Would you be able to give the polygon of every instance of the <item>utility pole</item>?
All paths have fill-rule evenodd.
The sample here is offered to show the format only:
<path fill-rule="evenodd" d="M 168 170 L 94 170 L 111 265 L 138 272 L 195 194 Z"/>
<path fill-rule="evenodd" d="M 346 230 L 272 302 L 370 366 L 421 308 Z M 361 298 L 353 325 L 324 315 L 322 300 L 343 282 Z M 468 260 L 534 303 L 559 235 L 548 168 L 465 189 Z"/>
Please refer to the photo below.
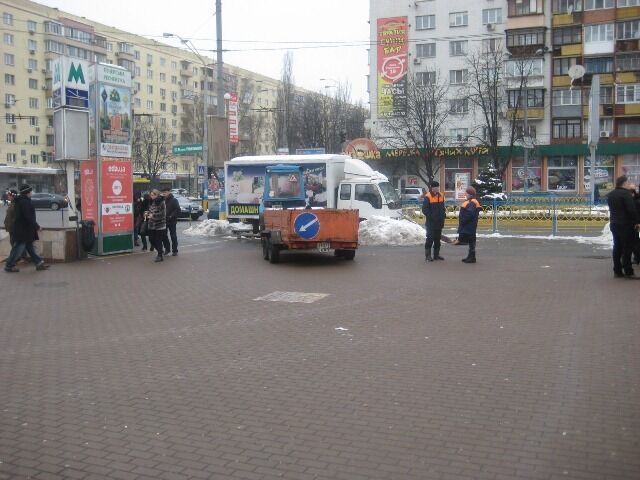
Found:
<path fill-rule="evenodd" d="M 225 113 L 224 92 L 225 94 L 223 69 L 222 42 L 222 19 L 221 6 L 222 0 L 216 0 L 216 32 L 217 48 L 216 50 L 217 54 L 216 63 L 217 70 L 216 74 L 217 82 L 217 113 L 219 117 L 224 117 Z"/>

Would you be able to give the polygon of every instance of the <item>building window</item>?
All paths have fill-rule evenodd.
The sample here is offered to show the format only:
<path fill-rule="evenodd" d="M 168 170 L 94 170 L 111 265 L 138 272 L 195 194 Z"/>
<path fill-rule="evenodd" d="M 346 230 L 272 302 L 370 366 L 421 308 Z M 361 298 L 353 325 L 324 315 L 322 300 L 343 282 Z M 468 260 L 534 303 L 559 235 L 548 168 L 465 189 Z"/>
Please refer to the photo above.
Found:
<path fill-rule="evenodd" d="M 171 61 L 171 70 L 176 71 L 177 69 L 177 62 L 175 61 Z"/>
<path fill-rule="evenodd" d="M 539 108 L 544 107 L 544 89 L 526 89 L 527 101 L 527 106 L 533 108 Z M 508 104 L 509 108 L 522 108 L 524 107 L 523 103 L 521 99 L 524 94 L 524 91 L 512 90 L 508 92 Z"/>
<path fill-rule="evenodd" d="M 449 23 L 450 27 L 459 27 L 468 25 L 468 11 L 463 11 L 461 12 L 453 12 L 449 14 Z"/>
<path fill-rule="evenodd" d="M 171 97 L 173 102 L 176 102 L 177 100 L 178 95 L 177 92 L 173 91 L 171 93 Z"/>
<path fill-rule="evenodd" d="M 470 181 L 473 173 L 472 159 L 468 158 L 449 158 L 445 160 L 445 191 L 455 191 L 455 177 L 457 173 L 468 173 Z M 468 132 L 463 132 L 464 136 L 457 134 L 455 138 L 463 138 L 463 140 L 457 140 L 462 141 L 467 138 Z M 465 131 L 468 129 L 451 129 L 454 130 L 460 130 Z"/>
<path fill-rule="evenodd" d="M 147 85 L 147 93 L 149 94 L 153 94 L 153 86 L 151 85 Z"/>
<path fill-rule="evenodd" d="M 610 135 L 614 134 L 613 133 L 613 118 L 601 118 L 599 124 L 599 132 L 606 132 Z M 589 128 L 589 122 L 587 118 L 583 122 L 583 134 L 586 138 Z"/>
<path fill-rule="evenodd" d="M 457 41 L 449 41 L 450 51 L 450 56 L 462 56 L 467 54 L 468 50 L 468 40 L 461 40 Z"/>
<path fill-rule="evenodd" d="M 29 107 L 33 109 L 38 109 L 39 107 L 39 99 L 37 98 L 30 97 L 29 100 Z"/>
<path fill-rule="evenodd" d="M 619 40 L 632 39 L 636 39 L 640 38 L 640 20 L 633 20 L 617 23 L 616 28 L 616 38 Z"/>
<path fill-rule="evenodd" d="M 534 58 L 536 59 L 518 60 L 512 60 L 504 62 L 505 68 L 505 75 L 509 77 L 516 77 L 543 76 L 543 66 L 544 62 L 542 58 Z"/>
<path fill-rule="evenodd" d="M 565 14 L 571 12 L 578 12 L 582 11 L 582 0 L 553 0 L 552 7 L 552 12 L 555 14 Z"/>
<path fill-rule="evenodd" d="M 507 47 L 522 47 L 534 45 L 544 45 L 544 29 L 537 29 L 535 30 L 511 30 L 507 32 Z"/>
<path fill-rule="evenodd" d="M 5 77 L 5 84 L 8 85 L 15 85 L 15 76 L 12 74 L 5 74 L 4 79 Z"/>
<path fill-rule="evenodd" d="M 159 76 L 161 82 L 166 82 L 166 74 L 164 73 L 160 73 Z"/>
<path fill-rule="evenodd" d="M 134 57 L 136 60 L 140 60 L 140 51 L 136 50 L 134 52 Z"/>
<path fill-rule="evenodd" d="M 603 57 L 599 58 L 584 58 L 584 66 L 587 73 L 594 74 L 609 73 L 613 72 L 613 57 Z"/>
<path fill-rule="evenodd" d="M 416 56 L 420 58 L 427 58 L 436 56 L 436 43 L 426 43 L 424 44 L 416 44 Z"/>
<path fill-rule="evenodd" d="M 449 100 L 450 104 L 450 113 L 455 114 L 464 114 L 468 113 L 468 98 L 463 98 L 461 99 L 453 99 Z"/>
<path fill-rule="evenodd" d="M 147 69 L 147 78 L 149 79 L 153 79 L 153 71 L 151 69 Z"/>
<path fill-rule="evenodd" d="M 640 125 L 637 121 L 620 119 L 617 122 L 617 136 L 624 138 L 636 137 L 640 137 Z"/>
<path fill-rule="evenodd" d="M 147 65 L 150 66 L 153 62 L 153 55 L 149 54 L 147 54 L 146 57 Z"/>
<path fill-rule="evenodd" d="M 87 44 L 93 44 L 93 37 L 91 33 L 71 27 L 67 26 L 64 29 L 65 37 L 69 38 L 76 41 Z"/>
<path fill-rule="evenodd" d="M 516 157 L 511 161 L 512 175 L 512 192 L 524 191 L 525 178 L 527 181 L 527 188 L 529 192 L 540 191 L 542 177 L 541 158 L 537 157 L 529 157 L 527 164 L 527 168 L 525 168 L 524 159 L 523 157 Z"/>
<path fill-rule="evenodd" d="M 553 138 L 558 139 L 581 138 L 581 119 L 553 119 Z"/>
<path fill-rule="evenodd" d="M 8 66 L 14 66 L 15 64 L 15 56 L 12 54 L 5 53 L 4 56 L 4 64 Z"/>
<path fill-rule="evenodd" d="M 15 124 L 16 117 L 15 114 L 7 114 L 9 113 L 5 114 L 5 118 L 6 124 Z"/>
<path fill-rule="evenodd" d="M 610 23 L 605 24 L 585 25 L 585 43 L 590 43 L 612 41 L 614 38 L 614 24 Z"/>
<path fill-rule="evenodd" d="M 532 15 L 530 14 L 543 13 L 538 11 L 538 3 L 542 4 L 542 0 L 517 0 L 514 2 L 509 2 L 509 9 L 508 14 L 510 17 L 517 16 Z"/>
<path fill-rule="evenodd" d="M 628 177 L 631 183 L 633 183 L 637 185 L 640 184 L 640 154 L 626 154 L 622 156 L 622 173 Z"/>
<path fill-rule="evenodd" d="M 465 84 L 467 81 L 468 74 L 468 70 L 464 69 L 460 70 L 449 70 L 449 83 L 454 85 Z"/>
<path fill-rule="evenodd" d="M 65 54 L 65 45 L 61 43 L 55 41 L 49 40 L 45 40 L 45 51 L 49 52 L 56 53 L 63 55 Z"/>
<path fill-rule="evenodd" d="M 15 95 L 11 94 L 5 94 L 5 105 L 10 105 L 8 106 L 15 105 Z"/>
<path fill-rule="evenodd" d="M 35 40 L 29 39 L 28 42 L 28 50 L 32 51 L 30 52 L 35 52 L 37 49 L 37 41 Z"/>
<path fill-rule="evenodd" d="M 617 2 L 617 6 L 620 7 L 640 6 L 640 0 L 618 0 Z"/>
<path fill-rule="evenodd" d="M 36 135 L 31 135 L 30 138 L 30 144 L 33 145 L 38 145 L 39 143 L 39 137 Z"/>
<path fill-rule="evenodd" d="M 140 67 L 136 66 L 134 68 L 134 74 L 137 78 L 138 77 L 141 75 L 141 71 Z"/>
<path fill-rule="evenodd" d="M 160 111 L 162 112 L 166 112 L 166 103 L 160 103 Z"/>
<path fill-rule="evenodd" d="M 563 58 L 557 58 L 553 60 L 553 75 L 559 76 L 560 75 L 567 75 L 569 69 L 573 66 L 577 64 L 578 58 L 574 57 L 567 57 Z"/>
<path fill-rule="evenodd" d="M 558 45 L 577 44 L 582 43 L 582 26 L 571 26 L 573 27 L 557 28 L 553 29 L 553 44 L 557 46 Z"/>
<path fill-rule="evenodd" d="M 177 127 L 177 123 L 178 123 L 176 119 L 172 119 L 171 124 L 173 128 L 176 128 Z"/>
<path fill-rule="evenodd" d="M 614 188 L 614 177 L 615 155 L 596 155 L 595 170 L 595 183 L 601 193 L 606 193 Z M 585 191 L 591 191 L 591 161 L 589 157 L 585 157 L 584 162 L 584 176 L 583 181 Z"/>
<path fill-rule="evenodd" d="M 37 90 L 38 88 L 38 83 L 37 79 L 32 79 L 31 77 L 28 81 L 29 88 Z"/>
<path fill-rule="evenodd" d="M 161 88 L 160 91 L 160 96 L 164 99 L 166 95 L 166 90 L 163 88 Z"/>
<path fill-rule="evenodd" d="M 177 84 L 177 78 L 176 76 L 172 76 L 171 79 L 171 83 L 173 84 Z"/>
<path fill-rule="evenodd" d="M 62 35 L 63 33 L 63 27 L 61 24 L 49 21 L 45 21 L 44 24 L 44 29 L 46 33 L 57 35 Z"/>
<path fill-rule="evenodd" d="M 39 122 L 38 121 L 38 117 L 36 116 L 31 116 L 29 119 L 29 125 L 32 126 L 38 126 Z"/>
<path fill-rule="evenodd" d="M 578 162 L 577 157 L 571 156 L 560 156 L 556 157 L 548 157 L 547 182 L 549 191 L 576 191 L 577 175 L 577 168 Z"/>
<path fill-rule="evenodd" d="M 616 61 L 616 67 L 617 71 L 629 71 L 640 70 L 640 54 L 635 54 L 621 55 L 617 56 Z"/>
<path fill-rule="evenodd" d="M 141 107 L 141 102 L 140 98 L 136 97 L 135 99 L 134 97 L 134 106 L 137 108 Z"/>
<path fill-rule="evenodd" d="M 160 66 L 165 66 L 166 62 L 166 59 L 164 57 L 160 57 Z"/>
<path fill-rule="evenodd" d="M 153 101 L 151 100 L 147 100 L 146 106 L 148 110 L 153 110 Z"/>
<path fill-rule="evenodd" d="M 13 35 L 9 33 L 5 33 L 3 36 L 3 40 L 5 45 L 13 45 L 14 43 L 14 37 Z"/>
<path fill-rule="evenodd" d="M 435 84 L 436 80 L 436 72 L 417 72 L 416 77 L 417 84 L 421 86 L 431 85 Z"/>
<path fill-rule="evenodd" d="M 28 68 L 32 70 L 37 70 L 38 64 L 38 63 L 36 59 L 29 58 L 28 61 Z"/>
<path fill-rule="evenodd" d="M 178 112 L 178 107 L 176 105 L 172 105 L 171 110 L 172 114 L 177 114 Z"/>
<path fill-rule="evenodd" d="M 39 162 L 39 155 L 37 154 L 31 154 L 30 157 L 30 163 L 33 164 L 38 164 Z"/>
<path fill-rule="evenodd" d="M 483 25 L 492 24 L 497 24 L 502 23 L 502 8 L 493 8 L 491 9 L 483 9 L 482 12 L 483 21 Z"/>
<path fill-rule="evenodd" d="M 490 39 L 486 39 L 482 40 L 482 53 L 495 53 L 501 49 L 501 39 L 497 38 L 492 38 Z"/>
<path fill-rule="evenodd" d="M 616 102 L 624 104 L 631 103 L 640 103 L 640 84 L 630 84 L 626 85 L 620 85 L 616 87 Z"/>
<path fill-rule="evenodd" d="M 13 26 L 13 15 L 9 13 L 5 12 L 3 14 L 3 24 L 9 26 Z"/>
<path fill-rule="evenodd" d="M 564 89 L 554 89 L 552 94 L 552 98 L 553 106 L 558 106 L 581 105 L 581 90 L 576 88 L 572 89 L 566 88 Z"/>
<path fill-rule="evenodd" d="M 592 10 L 612 8 L 614 7 L 614 0 L 585 0 L 584 10 Z"/>
<path fill-rule="evenodd" d="M 6 155 L 7 163 L 16 163 L 17 159 L 17 155 L 14 153 L 7 153 Z"/>
<path fill-rule="evenodd" d="M 7 133 L 6 136 L 6 143 L 11 144 L 15 144 L 16 142 L 16 134 L 14 133 Z"/>

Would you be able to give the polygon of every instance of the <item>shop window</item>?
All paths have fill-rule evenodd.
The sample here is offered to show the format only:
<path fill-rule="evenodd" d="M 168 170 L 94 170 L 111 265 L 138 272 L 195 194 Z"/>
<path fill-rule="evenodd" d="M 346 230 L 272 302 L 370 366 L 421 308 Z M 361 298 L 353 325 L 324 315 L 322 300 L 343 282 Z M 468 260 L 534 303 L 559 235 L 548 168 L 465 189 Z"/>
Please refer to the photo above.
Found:
<path fill-rule="evenodd" d="M 600 193 L 601 194 L 606 193 L 614 188 L 614 184 L 615 156 L 611 155 L 596 155 L 595 174 L 595 183 Z M 586 157 L 584 161 L 584 175 L 583 182 L 585 191 L 591 191 L 591 180 L 590 176 L 591 170 L 591 162 L 589 157 Z"/>
<path fill-rule="evenodd" d="M 631 183 L 638 185 L 640 185 L 640 154 L 625 154 L 622 158 L 622 173 L 628 177 Z"/>
<path fill-rule="evenodd" d="M 445 160 L 445 191 L 455 191 L 455 177 L 456 173 L 469 173 L 470 181 L 473 173 L 473 160 L 470 158 L 453 158 Z"/>
<path fill-rule="evenodd" d="M 527 168 L 525 168 L 524 157 L 513 158 L 511 166 L 512 170 L 512 177 L 511 184 L 513 192 L 524 191 L 525 178 L 527 179 L 528 191 L 531 192 L 536 192 L 541 190 L 542 170 L 541 159 L 538 157 L 534 157 L 530 156 L 527 163 Z"/>
<path fill-rule="evenodd" d="M 576 156 L 562 156 L 558 157 L 549 157 L 548 162 L 547 177 L 548 191 L 574 191 L 578 188 L 576 187 L 577 179 L 577 171 L 578 161 Z"/>

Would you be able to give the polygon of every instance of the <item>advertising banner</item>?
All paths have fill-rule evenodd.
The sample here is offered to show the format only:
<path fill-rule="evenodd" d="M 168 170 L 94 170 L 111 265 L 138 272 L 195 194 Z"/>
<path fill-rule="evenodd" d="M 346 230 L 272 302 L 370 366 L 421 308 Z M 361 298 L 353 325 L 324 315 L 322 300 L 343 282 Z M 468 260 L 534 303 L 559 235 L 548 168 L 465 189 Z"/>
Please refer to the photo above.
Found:
<path fill-rule="evenodd" d="M 456 200 L 466 200 L 466 190 L 470 185 L 470 173 L 455 173 L 455 196 Z"/>
<path fill-rule="evenodd" d="M 231 93 L 230 98 L 228 102 L 228 110 L 229 136 L 229 140 L 231 144 L 239 144 L 238 114 L 238 100 L 237 93 Z"/>
<path fill-rule="evenodd" d="M 133 231 L 133 213 L 132 209 L 133 195 L 132 165 L 130 160 L 125 160 L 114 158 L 102 158 L 101 167 L 101 200 L 102 234 L 127 233 Z"/>
<path fill-rule="evenodd" d="M 407 17 L 378 18 L 377 25 L 377 70 L 378 116 L 383 117 L 397 117 L 406 115 L 407 96 L 408 24 Z"/>
<path fill-rule="evenodd" d="M 98 88 L 99 94 L 98 104 L 100 109 L 99 124 L 100 156 L 131 158 L 131 103 L 130 88 L 124 87 L 118 87 L 100 83 Z"/>
<path fill-rule="evenodd" d="M 96 160 L 80 161 L 81 202 L 82 220 L 93 220 L 95 223 L 95 228 L 96 234 L 98 229 L 98 207 L 97 194 L 98 190 L 97 185 L 97 164 Z"/>

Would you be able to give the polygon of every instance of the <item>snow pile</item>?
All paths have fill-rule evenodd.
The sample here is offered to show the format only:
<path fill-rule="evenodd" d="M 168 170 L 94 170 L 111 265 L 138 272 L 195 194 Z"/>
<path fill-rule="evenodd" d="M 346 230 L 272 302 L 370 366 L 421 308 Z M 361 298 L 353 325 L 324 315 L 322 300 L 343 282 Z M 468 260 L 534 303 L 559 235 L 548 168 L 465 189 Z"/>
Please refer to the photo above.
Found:
<path fill-rule="evenodd" d="M 372 246 L 375 245 L 390 245 L 394 246 L 407 245 L 416 245 L 424 243 L 426 235 L 425 230 L 422 226 L 407 220 L 399 220 L 378 216 L 372 216 L 371 218 L 360 223 L 359 232 L 359 244 Z"/>
<path fill-rule="evenodd" d="M 195 236 L 208 236 L 231 235 L 232 231 L 232 226 L 228 221 L 224 220 L 207 219 L 190 227 L 184 231 L 184 235 Z"/>
<path fill-rule="evenodd" d="M 508 198 L 506 194 L 502 192 L 495 192 L 493 193 L 489 193 L 482 196 L 481 200 L 491 200 L 495 199 L 499 201 L 507 201 Z"/>

